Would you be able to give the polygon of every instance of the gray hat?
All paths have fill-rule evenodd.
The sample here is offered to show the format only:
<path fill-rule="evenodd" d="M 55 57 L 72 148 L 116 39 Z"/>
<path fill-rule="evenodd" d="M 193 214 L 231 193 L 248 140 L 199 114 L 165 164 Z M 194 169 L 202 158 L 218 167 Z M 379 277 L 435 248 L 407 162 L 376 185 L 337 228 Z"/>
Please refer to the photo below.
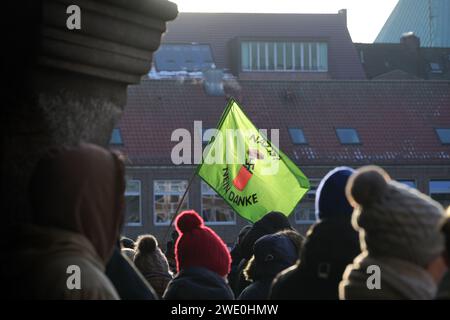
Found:
<path fill-rule="evenodd" d="M 406 186 L 390 179 L 389 175 L 381 168 L 374 166 L 368 166 L 357 170 L 351 177 L 347 185 L 346 192 L 348 200 L 355 208 L 352 222 L 355 229 L 360 232 L 362 251 L 367 250 L 370 255 L 399 258 L 416 264 L 425 267 L 445 250 L 444 235 L 439 231 L 440 224 L 444 216 L 444 209 L 438 202 L 412 188 Z"/>

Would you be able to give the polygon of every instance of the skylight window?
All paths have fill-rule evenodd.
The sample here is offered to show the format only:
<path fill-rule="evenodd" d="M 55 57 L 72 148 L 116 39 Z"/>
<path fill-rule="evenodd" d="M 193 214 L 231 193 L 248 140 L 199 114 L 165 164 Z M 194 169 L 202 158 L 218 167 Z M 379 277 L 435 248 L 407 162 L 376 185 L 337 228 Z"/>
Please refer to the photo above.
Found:
<path fill-rule="evenodd" d="M 198 72 L 209 69 L 214 68 L 214 60 L 213 60 L 210 46 L 206 44 L 162 44 L 154 56 L 155 66 L 158 71 L 177 71 Z"/>
<path fill-rule="evenodd" d="M 111 138 L 110 140 L 110 144 L 115 145 L 122 145 L 123 143 L 121 133 L 119 128 L 114 128 L 112 132 Z"/>
<path fill-rule="evenodd" d="M 430 68 L 432 73 L 442 73 L 443 71 L 440 64 L 438 63 L 433 62 L 431 63 L 430 64 Z"/>
<path fill-rule="evenodd" d="M 359 136 L 356 130 L 352 128 L 338 128 L 337 130 L 336 128 L 336 133 L 339 139 L 341 144 L 359 144 L 361 143 L 359 137 Z"/>
<path fill-rule="evenodd" d="M 307 143 L 303 130 L 298 128 L 289 128 L 288 130 L 293 144 L 307 144 Z"/>
<path fill-rule="evenodd" d="M 441 143 L 446 144 L 450 144 L 450 128 L 440 128 L 436 129 L 436 133 L 437 133 L 439 138 L 441 142 Z"/>

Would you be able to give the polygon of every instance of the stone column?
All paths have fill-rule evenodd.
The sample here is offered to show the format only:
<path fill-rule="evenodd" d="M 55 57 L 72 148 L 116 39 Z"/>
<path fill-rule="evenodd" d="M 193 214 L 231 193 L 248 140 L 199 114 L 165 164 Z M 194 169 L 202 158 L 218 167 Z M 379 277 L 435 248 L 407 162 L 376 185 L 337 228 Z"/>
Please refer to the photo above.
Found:
<path fill-rule="evenodd" d="M 2 196 L 1 209 L 5 225 L 29 221 L 28 192 L 28 182 L 36 161 L 49 146 L 75 144 L 81 140 L 107 146 L 113 128 L 122 113 L 126 100 L 127 85 L 138 83 L 141 77 L 149 71 L 153 53 L 159 47 L 161 36 L 166 31 L 166 21 L 173 20 L 178 13 L 176 5 L 166 0 L 27 0 L 6 4 L 2 9 L 7 17 L 1 22 L 3 47 L 1 55 L 2 77 L 1 93 L 2 109 L 1 123 L 2 131 Z M 69 30 L 65 24 L 70 15 L 66 11 L 69 5 L 77 5 L 80 9 L 81 29 Z"/>

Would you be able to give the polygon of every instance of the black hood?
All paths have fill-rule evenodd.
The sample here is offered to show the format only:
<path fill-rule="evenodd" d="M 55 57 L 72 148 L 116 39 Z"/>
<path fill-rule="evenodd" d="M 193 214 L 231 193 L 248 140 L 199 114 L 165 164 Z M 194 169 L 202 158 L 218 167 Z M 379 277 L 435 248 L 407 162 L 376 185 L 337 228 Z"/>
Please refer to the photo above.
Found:
<path fill-rule="evenodd" d="M 243 238 L 240 246 L 241 252 L 242 257 L 248 260 L 253 254 L 253 247 L 256 241 L 265 235 L 272 234 L 284 230 L 288 229 L 292 229 L 288 219 L 284 214 L 277 212 L 270 212 L 262 218 L 256 222 Z"/>

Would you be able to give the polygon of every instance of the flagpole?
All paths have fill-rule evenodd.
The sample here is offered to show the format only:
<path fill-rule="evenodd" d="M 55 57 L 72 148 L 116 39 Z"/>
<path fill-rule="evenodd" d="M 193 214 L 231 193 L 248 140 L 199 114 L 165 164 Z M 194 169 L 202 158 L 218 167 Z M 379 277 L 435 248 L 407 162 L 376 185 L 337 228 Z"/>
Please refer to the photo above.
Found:
<path fill-rule="evenodd" d="M 177 208 L 174 215 L 171 220 L 165 235 L 164 238 L 164 243 L 166 243 L 167 239 L 167 237 L 170 231 L 174 221 L 178 215 L 182 204 L 186 195 L 192 184 L 194 179 L 198 172 L 201 166 L 202 165 L 197 165 L 197 166 L 193 174 L 190 179 L 187 187 L 182 197 L 177 206 Z M 235 100 L 233 97 L 229 97 L 228 100 L 227 105 L 222 114 L 219 120 L 219 122 L 216 128 L 219 128 L 225 117 L 228 113 L 232 105 Z"/>
<path fill-rule="evenodd" d="M 167 239 L 167 237 L 170 231 L 174 221 L 178 215 L 180 209 L 189 190 L 197 174 L 197 168 L 192 175 L 189 180 L 188 185 L 183 195 L 178 204 L 174 215 L 171 220 L 165 235 L 164 239 L 164 243 L 166 243 Z"/>

